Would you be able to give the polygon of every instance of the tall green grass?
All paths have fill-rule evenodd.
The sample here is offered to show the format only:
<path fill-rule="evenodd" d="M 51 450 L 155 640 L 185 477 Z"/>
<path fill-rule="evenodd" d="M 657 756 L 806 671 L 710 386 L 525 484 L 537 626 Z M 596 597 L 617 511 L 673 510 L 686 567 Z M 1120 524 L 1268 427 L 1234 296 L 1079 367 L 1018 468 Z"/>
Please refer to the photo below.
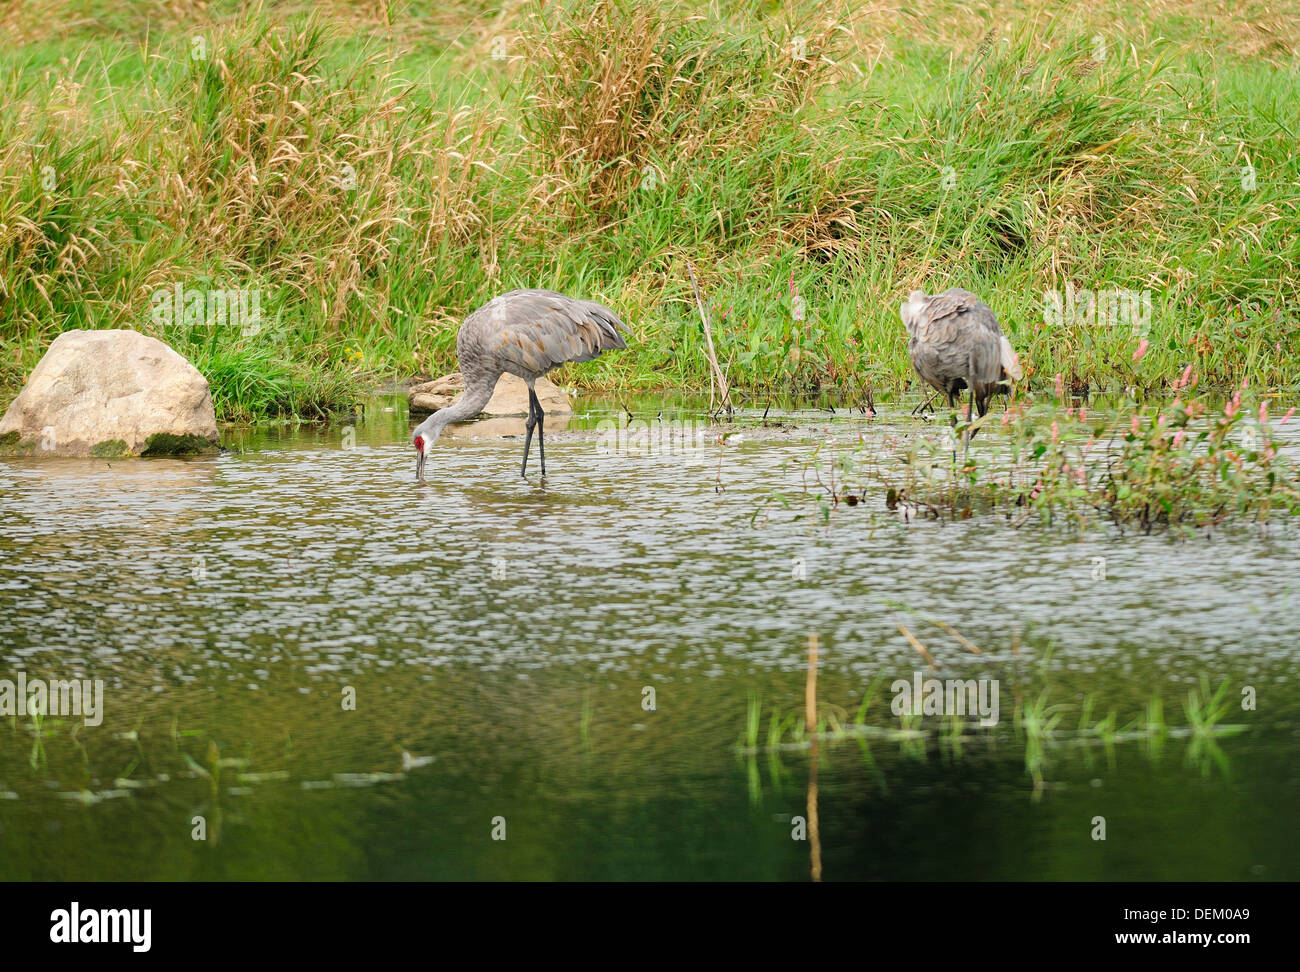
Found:
<path fill-rule="evenodd" d="M 0 340 L 0 404 L 9 400 L 57 332 L 73 327 L 135 327 L 167 339 L 208 375 L 222 417 L 319 412 L 350 403 L 373 380 L 452 370 L 458 321 L 497 291 L 539 285 L 610 302 L 634 327 L 629 349 L 560 374 L 560 380 L 607 388 L 706 387 L 709 380 L 686 264 L 693 263 L 712 307 L 718 354 L 735 385 L 757 389 L 901 388 L 913 382 L 897 307 L 912 288 L 968 287 L 991 303 L 1022 353 L 1031 384 L 1061 373 L 1074 384 L 1160 388 L 1192 363 L 1206 383 L 1294 386 L 1300 367 L 1297 304 L 1300 96 L 1295 24 L 1264 9 L 1203 2 L 1108 4 L 1084 12 L 1036 4 L 878 4 L 535 0 L 516 6 L 327 3 L 310 15 L 296 4 L 115 5 L 91 19 L 77 0 L 44 0 L 0 16 Z M 265 327 L 256 334 L 159 325 L 149 317 L 151 293 L 175 284 L 261 290 Z M 1150 290 L 1154 307 L 1144 355 L 1130 328 L 1048 324 L 1043 294 L 1073 288 Z"/>

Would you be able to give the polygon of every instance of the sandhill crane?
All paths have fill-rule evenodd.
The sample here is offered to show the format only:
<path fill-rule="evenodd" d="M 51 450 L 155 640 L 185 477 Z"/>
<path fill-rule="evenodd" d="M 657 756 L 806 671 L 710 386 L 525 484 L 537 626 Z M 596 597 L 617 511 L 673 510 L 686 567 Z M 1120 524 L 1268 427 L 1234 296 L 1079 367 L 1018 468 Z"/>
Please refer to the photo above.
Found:
<path fill-rule="evenodd" d="M 909 356 L 919 376 L 947 397 L 950 407 L 955 407 L 960 389 L 970 389 L 971 413 L 963 436 L 964 447 L 968 452 L 970 425 L 977 408 L 979 416 L 986 414 L 990 395 L 1004 390 L 1009 380 L 1020 380 L 1022 373 L 1018 356 L 1002 332 L 993 311 L 969 291 L 952 288 L 932 297 L 919 290 L 913 291 L 899 311 L 909 334 Z"/>
<path fill-rule="evenodd" d="M 507 372 L 522 378 L 528 384 L 530 401 L 521 476 L 525 476 L 534 427 L 538 433 L 541 473 L 546 476 L 543 434 L 544 415 L 534 389 L 535 380 L 565 362 L 585 362 L 598 356 L 602 351 L 627 347 L 620 332 L 628 329 L 610 309 L 598 303 L 570 298 L 551 290 L 515 290 L 494 298 L 468 316 L 458 331 L 457 351 L 465 388 L 460 399 L 433 414 L 413 430 L 412 442 L 417 452 L 417 482 L 423 482 L 426 457 L 447 423 L 468 419 L 480 413 L 490 400 L 500 375 Z"/>

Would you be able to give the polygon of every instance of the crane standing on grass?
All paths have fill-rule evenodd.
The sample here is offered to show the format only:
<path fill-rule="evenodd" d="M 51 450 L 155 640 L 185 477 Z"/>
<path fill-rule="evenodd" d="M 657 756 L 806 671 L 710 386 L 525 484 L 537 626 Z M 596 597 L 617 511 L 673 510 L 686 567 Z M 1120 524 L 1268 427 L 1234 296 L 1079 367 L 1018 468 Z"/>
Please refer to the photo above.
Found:
<path fill-rule="evenodd" d="M 584 362 L 596 358 L 602 351 L 627 347 L 620 332 L 628 329 L 612 311 L 599 303 L 574 299 L 549 290 L 514 290 L 493 299 L 469 315 L 458 330 L 457 351 L 465 388 L 460 399 L 433 414 L 413 430 L 412 442 L 417 452 L 417 482 L 423 482 L 426 457 L 447 423 L 473 418 L 487 405 L 503 372 L 523 378 L 529 388 L 529 413 L 525 424 L 526 436 L 521 476 L 525 476 L 534 427 L 538 433 L 541 473 L 545 478 L 544 415 L 534 389 L 535 380 L 565 362 Z"/>
<path fill-rule="evenodd" d="M 977 409 L 980 417 L 987 413 L 989 397 L 1005 390 L 1009 381 L 1021 379 L 1023 374 L 1018 356 L 1004 335 L 992 310 L 969 291 L 952 288 L 932 297 L 919 290 L 913 291 L 899 311 L 909 334 L 909 356 L 919 376 L 947 397 L 950 406 L 955 408 L 960 390 L 969 388 L 971 406 L 967 424 L 963 433 L 964 455 L 968 453 L 970 430 Z"/>

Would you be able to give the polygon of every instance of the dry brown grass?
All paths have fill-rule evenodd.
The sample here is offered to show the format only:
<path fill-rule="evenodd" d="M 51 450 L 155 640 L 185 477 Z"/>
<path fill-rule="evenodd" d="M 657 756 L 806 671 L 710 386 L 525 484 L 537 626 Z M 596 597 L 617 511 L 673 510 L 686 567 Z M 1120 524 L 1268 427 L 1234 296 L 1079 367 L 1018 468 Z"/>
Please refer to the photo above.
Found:
<path fill-rule="evenodd" d="M 1104 35 L 1112 48 L 1130 45 L 1144 46 L 1167 34 L 1170 26 L 1182 21 L 1200 45 L 1234 58 L 1260 58 L 1278 66 L 1293 61 L 1300 48 L 1300 5 L 1293 1 L 1240 3 L 1233 0 L 1106 0 L 1100 3 L 1062 3 L 1057 0 L 998 0 L 980 3 L 912 3 L 899 0 L 878 0 L 849 10 L 845 20 L 851 24 L 855 49 L 869 59 L 888 54 L 897 42 L 937 45 L 962 55 L 972 52 L 991 35 L 995 39 L 1026 28 L 1039 38 L 1058 31 Z"/>
<path fill-rule="evenodd" d="M 586 207 L 605 213 L 647 177 L 665 181 L 674 175 L 665 170 L 668 159 L 716 159 L 725 153 L 743 153 L 764 139 L 773 124 L 806 106 L 832 77 L 843 37 L 830 6 L 819 6 L 785 31 L 772 31 L 760 48 L 740 44 L 722 27 L 711 33 L 698 29 L 707 18 L 683 13 L 673 18 L 664 6 L 640 6 L 597 0 L 580 20 L 572 20 L 573 5 L 541 4 L 528 15 L 521 33 L 530 91 L 525 121 L 535 150 L 557 180 L 555 190 L 577 189 Z M 789 40 L 797 35 L 803 42 L 796 58 Z"/>
<path fill-rule="evenodd" d="M 0 297 L 22 278 L 43 289 L 67 285 L 92 289 L 106 258 L 141 265 L 129 278 L 129 292 L 117 294 L 116 316 L 138 318 L 153 290 L 180 276 L 209 272 L 253 276 L 293 290 L 316 304 L 328 325 L 340 325 L 356 297 L 380 312 L 388 300 L 381 283 L 399 245 L 420 264 L 433 265 L 447 249 L 476 239 L 484 222 L 478 186 L 500 157 L 492 148 L 500 117 L 488 107 L 441 109 L 411 98 L 413 84 L 398 79 L 386 54 L 371 55 L 343 77 L 326 78 L 317 67 L 325 33 L 317 21 L 294 26 L 226 24 L 209 30 L 209 58 L 191 63 L 186 81 L 149 112 L 100 118 L 89 132 L 90 98 L 80 87 L 48 71 L 54 97 L 42 104 L 40 91 L 30 91 L 0 128 L 0 252 L 7 262 Z M 101 215 L 61 236 L 54 197 L 25 202 L 3 189 L 23 185 L 52 161 L 60 183 Z M 141 222 L 153 227 L 153 252 L 147 258 L 139 251 Z M 166 253 L 165 240 L 185 240 L 184 252 Z"/>

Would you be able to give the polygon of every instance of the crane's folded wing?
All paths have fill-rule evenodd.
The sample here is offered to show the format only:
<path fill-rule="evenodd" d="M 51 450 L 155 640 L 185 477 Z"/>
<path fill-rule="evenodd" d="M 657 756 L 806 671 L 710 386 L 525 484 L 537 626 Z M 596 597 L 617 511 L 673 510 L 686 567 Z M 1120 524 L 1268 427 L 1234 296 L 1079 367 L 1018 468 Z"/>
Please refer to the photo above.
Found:
<path fill-rule="evenodd" d="M 488 323 L 488 332 L 480 337 L 504 368 L 539 375 L 563 363 L 590 361 L 605 350 L 625 348 L 626 344 L 620 330 L 626 331 L 626 327 L 612 311 L 598 303 L 573 299 L 547 292 L 532 292 L 519 295 L 504 308 L 495 327 Z"/>
<path fill-rule="evenodd" d="M 952 288 L 932 297 L 926 302 L 925 312 L 931 321 L 936 322 L 948 317 L 969 312 L 975 308 L 979 301 L 975 295 L 967 291 L 957 288 Z"/>

